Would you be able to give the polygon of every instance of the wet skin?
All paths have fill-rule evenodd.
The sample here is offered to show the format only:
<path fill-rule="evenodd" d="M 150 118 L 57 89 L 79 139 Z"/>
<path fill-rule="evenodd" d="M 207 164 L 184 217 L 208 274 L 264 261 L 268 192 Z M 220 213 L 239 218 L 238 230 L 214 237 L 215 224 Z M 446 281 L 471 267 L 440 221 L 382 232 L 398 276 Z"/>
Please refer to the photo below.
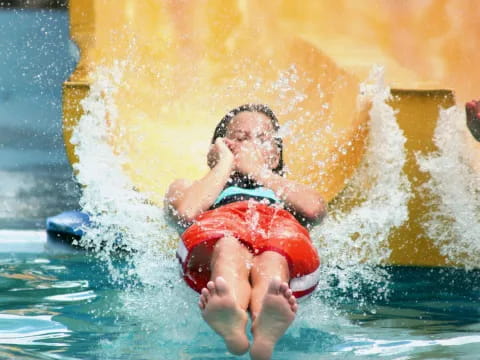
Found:
<path fill-rule="evenodd" d="M 480 142 L 480 100 L 472 100 L 466 104 L 466 109 L 467 125 L 472 135 L 476 140 Z"/>

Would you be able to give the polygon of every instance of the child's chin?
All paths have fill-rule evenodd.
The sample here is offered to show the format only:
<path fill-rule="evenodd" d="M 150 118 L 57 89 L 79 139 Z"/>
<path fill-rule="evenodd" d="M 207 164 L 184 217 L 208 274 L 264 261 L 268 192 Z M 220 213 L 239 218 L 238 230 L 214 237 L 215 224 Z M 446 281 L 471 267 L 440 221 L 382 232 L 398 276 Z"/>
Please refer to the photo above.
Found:
<path fill-rule="evenodd" d="M 229 185 L 232 186 L 236 186 L 244 188 L 253 188 L 258 187 L 258 184 L 252 179 L 247 175 L 235 171 L 231 176 L 229 180 Z"/>

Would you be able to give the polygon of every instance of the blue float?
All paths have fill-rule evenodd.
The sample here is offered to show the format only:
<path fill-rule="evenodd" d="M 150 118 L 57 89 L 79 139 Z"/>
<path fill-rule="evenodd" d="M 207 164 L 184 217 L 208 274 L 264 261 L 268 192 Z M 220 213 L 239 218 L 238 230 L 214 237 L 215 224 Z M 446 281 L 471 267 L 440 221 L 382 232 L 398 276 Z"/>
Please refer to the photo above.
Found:
<path fill-rule="evenodd" d="M 90 218 L 88 214 L 80 211 L 66 211 L 54 216 L 46 218 L 46 229 L 49 240 L 58 240 L 64 242 L 72 243 L 73 240 L 79 240 L 85 233 L 84 229 L 90 225 Z"/>

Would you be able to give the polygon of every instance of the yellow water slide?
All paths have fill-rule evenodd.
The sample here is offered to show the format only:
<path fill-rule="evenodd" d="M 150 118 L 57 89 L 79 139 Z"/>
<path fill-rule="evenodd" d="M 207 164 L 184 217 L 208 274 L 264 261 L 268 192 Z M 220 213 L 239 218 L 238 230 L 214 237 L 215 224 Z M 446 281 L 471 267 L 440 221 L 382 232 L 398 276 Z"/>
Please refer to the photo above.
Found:
<path fill-rule="evenodd" d="M 364 153 L 368 128 L 368 104 L 358 101 L 359 82 L 364 80 L 373 64 L 386 65 L 386 82 L 393 86 L 393 106 L 400 110 L 398 120 L 407 137 L 407 150 L 427 152 L 433 149 L 432 137 L 439 106 L 447 107 L 455 104 L 455 96 L 462 101 L 480 94 L 479 64 L 480 14 L 474 0 L 403 0 L 337 0 L 333 1 L 253 0 L 69 0 L 71 36 L 80 49 L 81 59 L 75 71 L 64 85 L 64 134 L 68 156 L 72 163 L 78 161 L 69 137 L 83 112 L 79 102 L 88 94 L 95 72 L 102 66 L 121 64 L 122 81 L 115 95 L 118 117 L 109 122 L 112 148 L 126 157 L 125 171 L 138 189 L 160 204 L 167 185 L 175 178 L 198 178 L 207 171 L 206 155 L 213 128 L 227 111 L 241 104 L 250 102 L 270 104 L 285 128 L 285 161 L 292 178 L 314 185 L 328 201 L 340 193 L 357 167 Z M 445 260 L 416 222 L 412 220 L 392 235 L 390 264 L 443 265 Z M 412 181 L 421 181 L 424 177 L 410 158 L 405 168 Z M 414 198 L 409 205 L 411 219 L 426 209 Z M 472 141 L 472 151 L 480 151 L 476 143 Z"/>

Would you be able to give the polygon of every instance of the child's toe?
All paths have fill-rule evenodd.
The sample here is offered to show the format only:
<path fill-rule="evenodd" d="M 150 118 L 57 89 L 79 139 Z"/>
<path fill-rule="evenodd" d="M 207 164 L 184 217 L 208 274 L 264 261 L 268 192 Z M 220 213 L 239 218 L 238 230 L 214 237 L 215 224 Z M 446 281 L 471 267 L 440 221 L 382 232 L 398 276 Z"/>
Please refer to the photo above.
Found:
<path fill-rule="evenodd" d="M 213 281 L 209 281 L 207 284 L 207 287 L 210 293 L 210 295 L 213 295 L 214 294 L 216 290 L 215 287 L 215 283 Z"/>

